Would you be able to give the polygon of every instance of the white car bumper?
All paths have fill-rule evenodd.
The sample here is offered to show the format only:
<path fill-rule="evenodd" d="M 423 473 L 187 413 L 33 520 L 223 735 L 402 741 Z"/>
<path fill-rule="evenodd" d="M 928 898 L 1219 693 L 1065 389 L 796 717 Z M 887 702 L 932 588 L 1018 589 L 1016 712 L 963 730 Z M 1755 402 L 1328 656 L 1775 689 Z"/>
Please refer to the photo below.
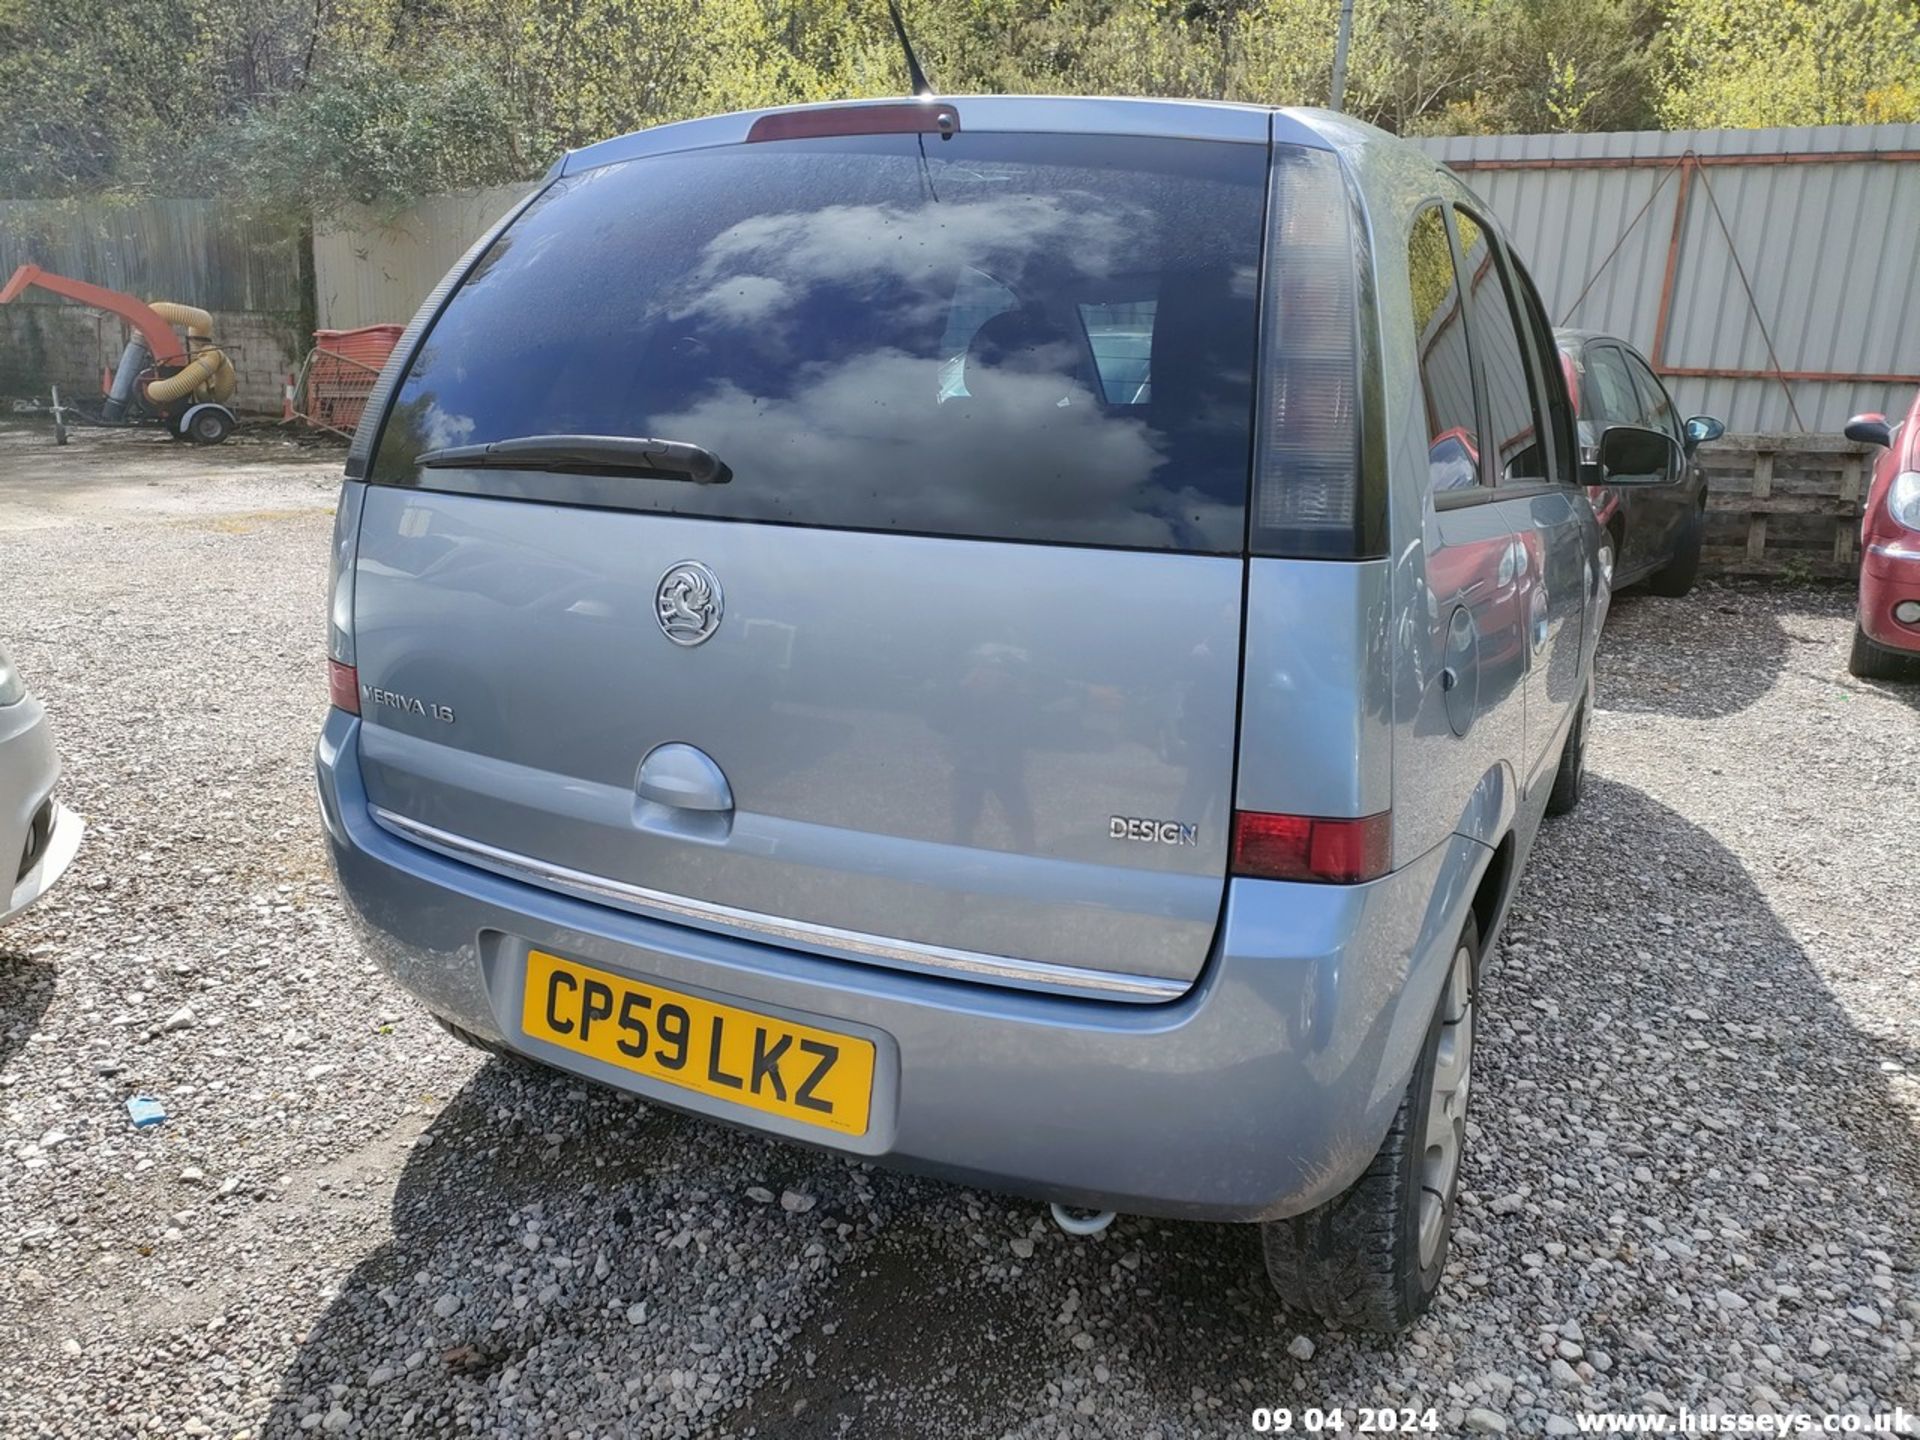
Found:
<path fill-rule="evenodd" d="M 84 829 L 84 822 L 78 814 L 55 802 L 52 807 L 51 828 L 44 845 L 34 863 L 19 877 L 5 906 L 0 908 L 0 922 L 7 920 L 32 904 L 53 887 L 65 872 L 78 850 Z"/>

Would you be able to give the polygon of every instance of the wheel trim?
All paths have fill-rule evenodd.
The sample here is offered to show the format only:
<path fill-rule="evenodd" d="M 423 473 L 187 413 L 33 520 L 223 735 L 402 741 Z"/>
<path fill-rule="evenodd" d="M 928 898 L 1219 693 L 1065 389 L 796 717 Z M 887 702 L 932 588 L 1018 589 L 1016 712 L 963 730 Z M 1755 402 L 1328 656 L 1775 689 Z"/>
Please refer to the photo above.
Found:
<path fill-rule="evenodd" d="M 1418 1240 L 1421 1269 L 1426 1270 L 1436 1263 L 1445 1244 L 1447 1222 L 1465 1142 L 1465 1114 L 1470 1093 L 1473 1039 L 1472 984 L 1473 959 L 1471 950 L 1463 944 L 1456 950 L 1442 999 L 1441 1032 L 1435 1056 L 1431 1090 L 1423 1127 L 1419 1185 Z"/>

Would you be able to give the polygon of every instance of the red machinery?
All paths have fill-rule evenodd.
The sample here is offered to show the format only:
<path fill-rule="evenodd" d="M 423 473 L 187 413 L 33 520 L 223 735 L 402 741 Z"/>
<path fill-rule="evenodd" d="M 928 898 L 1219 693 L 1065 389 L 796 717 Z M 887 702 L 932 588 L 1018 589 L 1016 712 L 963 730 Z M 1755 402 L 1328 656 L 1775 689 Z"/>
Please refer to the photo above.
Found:
<path fill-rule="evenodd" d="M 106 425 L 159 424 L 175 437 L 205 444 L 220 443 L 230 434 L 236 419 L 226 403 L 237 383 L 232 363 L 211 341 L 211 317 L 204 309 L 165 302 L 146 303 L 132 296 L 26 264 L 19 267 L 0 291 L 0 305 L 13 301 L 32 286 L 120 317 L 135 333 L 123 352 L 98 415 L 61 404 L 55 389 L 54 409 L 58 439 L 65 444 L 65 417 L 70 412 L 91 423 Z M 176 323 L 185 331 L 184 339 L 173 330 Z"/>

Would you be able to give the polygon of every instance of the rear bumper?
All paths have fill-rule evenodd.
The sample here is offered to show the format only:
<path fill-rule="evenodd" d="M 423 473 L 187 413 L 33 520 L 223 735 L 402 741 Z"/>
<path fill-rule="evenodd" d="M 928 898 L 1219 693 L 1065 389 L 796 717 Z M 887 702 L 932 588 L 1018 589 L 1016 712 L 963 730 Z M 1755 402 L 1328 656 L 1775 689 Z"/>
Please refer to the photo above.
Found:
<path fill-rule="evenodd" d="M 1920 653 L 1920 626 L 1902 625 L 1893 615 L 1894 606 L 1906 601 L 1920 602 L 1920 550 L 1901 545 L 1896 551 L 1893 543 L 1884 541 L 1869 544 L 1862 558 L 1859 593 L 1859 614 L 1861 626 L 1868 638 L 1884 648 Z"/>
<path fill-rule="evenodd" d="M 1235 882 L 1212 962 L 1182 999 L 1155 1006 L 1071 999 L 871 967 L 661 921 L 552 892 L 448 859 L 389 833 L 371 819 L 357 760 L 357 719 L 331 710 L 317 750 L 318 792 L 340 887 L 375 957 L 400 984 L 438 1014 L 544 1062 L 691 1112 L 964 1182 L 1068 1204 L 1184 1218 L 1253 1220 L 1300 1212 L 1340 1192 L 1377 1151 L 1423 1039 L 1455 939 L 1490 851 L 1457 835 L 1387 879 L 1357 887 Z M 526 953 L 533 946 L 708 997 L 872 1038 L 879 1055 L 870 1125 L 863 1136 L 844 1138 L 631 1074 L 528 1038 L 517 1023 Z"/>
<path fill-rule="evenodd" d="M 80 817 L 51 800 L 59 768 L 43 707 L 32 697 L 0 710 L 0 923 L 14 916 L 49 891 L 66 870 L 78 848 L 83 827 Z M 31 843 L 34 851 L 32 862 L 21 869 Z"/>

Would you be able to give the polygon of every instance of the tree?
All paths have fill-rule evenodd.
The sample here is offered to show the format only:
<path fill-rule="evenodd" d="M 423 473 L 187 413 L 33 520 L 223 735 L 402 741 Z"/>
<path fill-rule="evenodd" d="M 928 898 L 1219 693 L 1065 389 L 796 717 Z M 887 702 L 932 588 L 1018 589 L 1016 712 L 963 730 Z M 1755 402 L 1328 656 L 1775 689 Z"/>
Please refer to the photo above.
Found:
<path fill-rule="evenodd" d="M 1746 127 L 1920 121 L 1920 9 L 1910 0 L 1671 0 L 1670 38 L 1661 86 L 1659 117 L 1670 128 Z"/>
<path fill-rule="evenodd" d="M 239 197 L 257 209 L 319 216 L 350 202 L 402 203 L 426 193 L 537 176 L 561 150 L 667 120 L 758 105 L 901 93 L 906 73 L 880 0 L 0 0 L 0 195 L 195 194 Z M 1920 118 L 1920 7 L 1903 0 L 1357 0 L 1347 96 L 1352 113 L 1399 133 L 1541 131 Z M 922 58 L 944 91 L 1180 95 L 1285 104 L 1325 103 L 1339 0 L 901 0 Z"/>

